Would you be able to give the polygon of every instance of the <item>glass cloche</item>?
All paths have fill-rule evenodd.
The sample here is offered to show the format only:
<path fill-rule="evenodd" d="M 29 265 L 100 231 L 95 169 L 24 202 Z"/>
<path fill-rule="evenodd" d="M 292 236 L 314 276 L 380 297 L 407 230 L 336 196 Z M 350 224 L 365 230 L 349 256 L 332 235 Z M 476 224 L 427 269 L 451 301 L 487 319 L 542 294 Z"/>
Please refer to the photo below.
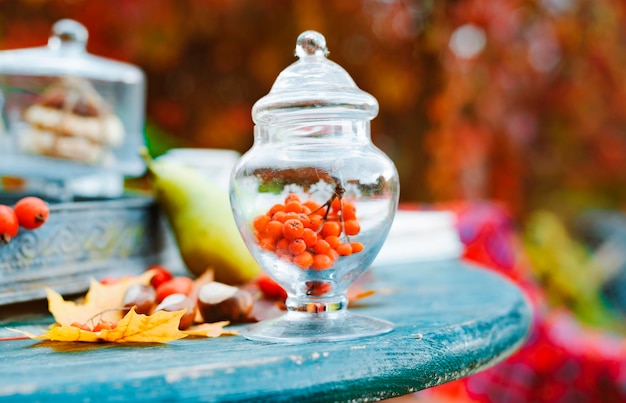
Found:
<path fill-rule="evenodd" d="M 54 23 L 47 46 L 4 51 L 0 51 L 0 104 L 2 108 L 2 120 L 0 124 L 0 176 L 18 177 L 47 191 L 56 188 L 60 193 L 116 196 L 123 192 L 123 177 L 141 175 L 146 168 L 137 151 L 144 144 L 145 98 L 145 76 L 141 69 L 133 65 L 93 55 L 86 51 L 88 35 L 86 28 L 76 21 L 64 19 Z"/>
<path fill-rule="evenodd" d="M 398 174 L 392 161 L 370 141 L 370 121 L 379 113 L 376 98 L 358 88 L 347 72 L 337 64 L 328 59 L 325 38 L 318 32 L 306 31 L 297 38 L 296 55 L 299 59 L 280 73 L 268 94 L 256 102 L 252 109 L 255 130 L 253 147 L 241 157 L 231 176 L 231 201 L 234 215 L 245 242 L 263 269 L 286 290 L 288 297 L 286 301 L 287 312 L 279 318 L 255 324 L 241 331 L 245 337 L 255 340 L 275 342 L 300 342 L 342 340 L 375 335 L 391 331 L 394 325 L 386 321 L 348 312 L 347 288 L 367 270 L 385 241 L 397 208 L 399 189 Z"/>

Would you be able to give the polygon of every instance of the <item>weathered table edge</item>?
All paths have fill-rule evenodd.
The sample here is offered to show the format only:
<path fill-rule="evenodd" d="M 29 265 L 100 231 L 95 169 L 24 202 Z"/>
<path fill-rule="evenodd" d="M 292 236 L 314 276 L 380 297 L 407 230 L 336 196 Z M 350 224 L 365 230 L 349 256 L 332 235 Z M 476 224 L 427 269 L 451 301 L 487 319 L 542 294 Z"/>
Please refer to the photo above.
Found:
<path fill-rule="evenodd" d="M 367 308 L 359 308 L 358 313 L 384 318 L 396 323 L 396 329 L 390 334 L 349 342 L 278 345 L 252 342 L 239 337 L 209 340 L 180 340 L 165 347 L 130 348 L 126 346 L 110 346 L 76 351 L 63 356 L 68 358 L 67 365 L 90 370 L 82 360 L 100 359 L 101 365 L 119 365 L 118 361 L 124 353 L 147 363 L 195 354 L 200 357 L 189 357 L 188 364 L 159 369 L 148 366 L 145 370 L 131 359 L 126 376 L 100 372 L 97 379 L 84 379 L 77 375 L 59 385 L 33 385 L 28 383 L 0 386 L 0 401 L 82 401 L 86 400 L 153 401 L 278 402 L 297 401 L 317 402 L 344 401 L 356 402 L 375 401 L 407 394 L 467 376 L 496 364 L 511 355 L 524 341 L 529 331 L 532 315 L 529 304 L 517 286 L 495 273 L 471 266 L 451 268 L 449 263 L 428 263 L 437 266 L 430 277 L 438 275 L 442 278 L 471 288 L 470 292 L 482 289 L 487 299 L 480 312 L 472 313 L 467 320 L 458 321 L 467 315 L 468 306 L 449 307 L 439 300 L 419 311 L 424 318 L 431 312 L 441 312 L 451 323 L 434 318 L 410 320 L 405 317 L 412 307 L 403 307 L 402 303 L 428 292 L 434 296 L 446 288 L 438 290 L 399 288 L 392 298 L 397 310 L 391 313 L 382 295 Z M 376 273 L 384 283 L 394 285 L 413 284 L 415 280 L 429 281 L 429 275 L 409 273 L 410 280 L 397 268 L 376 268 Z M 17 342 L 13 346 L 29 353 L 35 342 L 29 340 Z M 0 365 L 0 376 L 6 373 L 4 382 L 11 381 L 7 360 Z M 502 297 L 501 306 L 489 305 L 489 293 Z M 0 346 L 6 359 L 13 359 L 5 344 Z M 462 302 L 465 295 L 461 292 L 448 297 Z M 200 356 L 215 356 L 215 362 L 204 362 Z M 35 350 L 45 355 L 47 347 Z M 230 356 L 237 357 L 247 357 L 239 362 Z M 351 361 L 359 361 L 360 365 L 352 365 Z M 288 378 L 291 386 L 284 385 Z"/>

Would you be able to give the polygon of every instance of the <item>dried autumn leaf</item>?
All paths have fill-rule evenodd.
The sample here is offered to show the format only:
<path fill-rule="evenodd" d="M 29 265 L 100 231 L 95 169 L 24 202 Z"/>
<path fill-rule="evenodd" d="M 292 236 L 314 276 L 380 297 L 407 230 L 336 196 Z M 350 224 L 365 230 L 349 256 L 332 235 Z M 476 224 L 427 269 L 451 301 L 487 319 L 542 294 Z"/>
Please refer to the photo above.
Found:
<path fill-rule="evenodd" d="M 239 335 L 238 331 L 228 330 L 224 330 L 224 327 L 230 323 L 227 321 L 220 321 L 222 322 L 209 323 L 205 323 L 193 326 L 183 331 L 186 335 L 194 337 L 204 337 L 213 338 L 223 336 Z"/>
<path fill-rule="evenodd" d="M 114 284 L 102 284 L 95 280 L 92 280 L 83 304 L 78 304 L 72 301 L 65 301 L 62 296 L 51 289 L 47 288 L 48 306 L 50 312 L 54 317 L 57 323 L 63 325 L 70 325 L 73 323 L 86 323 L 98 315 L 98 320 L 104 320 L 116 323 L 123 317 L 123 312 L 119 309 L 123 304 L 124 295 L 129 286 L 135 284 L 149 284 L 151 278 L 154 274 L 154 271 L 148 271 L 139 276 L 125 278 Z"/>
<path fill-rule="evenodd" d="M 136 314 L 134 306 L 117 324 L 116 328 L 109 330 L 104 330 L 100 331 L 102 340 L 112 342 L 160 342 L 164 343 L 186 337 L 187 335 L 179 330 L 180 319 L 184 315 L 185 310 L 169 312 L 165 311 L 159 311 L 149 315 Z"/>
<path fill-rule="evenodd" d="M 87 331 L 70 325 L 59 325 L 55 324 L 48 329 L 44 334 L 38 335 L 33 338 L 55 341 L 70 341 L 93 342 L 97 342 L 101 341 L 99 333 Z"/>
<path fill-rule="evenodd" d="M 112 285 L 105 285 L 93 280 L 82 304 L 71 301 L 65 301 L 63 297 L 52 289 L 47 289 L 49 310 L 57 322 L 47 330 L 38 335 L 19 330 L 15 331 L 33 339 L 41 339 L 55 341 L 108 342 L 131 342 L 164 343 L 189 336 L 200 337 L 215 337 L 239 334 L 235 331 L 223 330 L 230 322 L 222 322 L 197 325 L 184 332 L 179 330 L 180 321 L 186 310 L 169 312 L 160 310 L 150 315 L 137 314 L 135 306 L 124 316 L 121 308 L 123 299 L 128 287 L 135 284 L 148 285 L 155 271 L 149 271 L 137 277 L 127 277 Z M 102 328 L 104 323 L 115 328 Z M 102 330 L 94 331 L 89 329 L 94 328 Z"/>
<path fill-rule="evenodd" d="M 375 294 L 375 290 L 366 290 L 364 291 L 360 289 L 354 289 L 350 290 L 349 288 L 347 297 L 348 295 L 349 304 L 354 304 L 363 299 L 371 296 Z"/>
<path fill-rule="evenodd" d="M 125 343 L 130 342 L 163 343 L 187 337 L 186 333 L 181 332 L 178 328 L 180 319 L 186 310 L 170 312 L 160 311 L 148 316 L 136 313 L 133 307 L 118 323 L 116 327 L 110 330 L 106 329 L 96 332 L 85 330 L 71 325 L 57 324 L 52 325 L 47 331 L 40 335 L 36 335 L 26 331 L 14 330 L 33 339 L 41 339 L 55 341 L 105 342 L 112 342 Z"/>

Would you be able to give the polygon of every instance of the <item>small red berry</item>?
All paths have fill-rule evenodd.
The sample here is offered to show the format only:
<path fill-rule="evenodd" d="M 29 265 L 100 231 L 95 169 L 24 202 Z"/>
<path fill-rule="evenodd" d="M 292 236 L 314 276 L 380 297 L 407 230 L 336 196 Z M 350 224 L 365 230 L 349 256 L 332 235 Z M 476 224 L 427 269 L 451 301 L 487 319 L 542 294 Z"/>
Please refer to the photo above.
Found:
<path fill-rule="evenodd" d="M 152 265 L 145 270 L 148 271 L 153 270 L 154 274 L 150 281 L 151 286 L 156 289 L 162 284 L 172 279 L 173 277 L 172 273 L 164 267 L 160 265 Z"/>
<path fill-rule="evenodd" d="M 121 280 L 117 277 L 109 276 L 101 278 L 100 281 L 100 283 L 104 285 L 112 285 L 117 283 Z"/>
<path fill-rule="evenodd" d="M 117 325 L 117 323 L 102 320 L 95 325 L 92 331 L 95 332 L 99 332 L 103 330 L 114 330 Z"/>
<path fill-rule="evenodd" d="M 171 279 L 163 283 L 156 289 L 157 301 L 160 303 L 163 299 L 172 294 L 181 294 L 190 295 L 193 290 L 194 283 L 192 279 L 187 277 L 182 276 L 178 276 Z"/>
<path fill-rule="evenodd" d="M 45 223 L 49 215 L 49 207 L 45 201 L 37 197 L 29 196 L 31 197 L 25 197 L 21 199 L 15 204 L 14 209 L 16 215 L 20 226 L 26 229 L 32 230 L 38 228 Z"/>
<path fill-rule="evenodd" d="M 265 274 L 261 274 L 256 281 L 258 286 L 260 290 L 267 299 L 284 301 L 287 297 L 287 294 L 285 290 L 269 276 Z"/>
<path fill-rule="evenodd" d="M 8 243 L 10 240 L 16 236 L 19 230 L 19 224 L 18 219 L 14 211 L 11 207 L 4 205 L 0 205 L 0 242 Z"/>
<path fill-rule="evenodd" d="M 72 326 L 80 329 L 86 331 L 92 331 L 92 327 L 91 329 L 87 324 L 85 324 L 77 322 L 72 322 L 70 326 Z"/>

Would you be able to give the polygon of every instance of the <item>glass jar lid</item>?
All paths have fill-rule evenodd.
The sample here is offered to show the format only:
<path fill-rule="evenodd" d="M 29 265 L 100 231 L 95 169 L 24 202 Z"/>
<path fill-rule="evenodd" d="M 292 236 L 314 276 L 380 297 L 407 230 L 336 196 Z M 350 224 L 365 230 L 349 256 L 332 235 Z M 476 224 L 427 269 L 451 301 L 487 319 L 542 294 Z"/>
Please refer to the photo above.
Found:
<path fill-rule="evenodd" d="M 141 69 L 133 65 L 93 55 L 87 52 L 86 48 L 88 36 L 88 30 L 80 23 L 69 19 L 58 20 L 53 26 L 51 35 L 46 46 L 0 51 L 0 75 L 56 76 L 70 76 L 107 81 L 113 81 L 129 83 L 143 83 L 144 75 Z"/>
<path fill-rule="evenodd" d="M 300 118 L 303 114 L 308 117 L 314 117 L 323 116 L 324 118 L 348 116 L 354 119 L 363 119 L 372 120 L 378 113 L 378 103 L 374 97 L 358 88 L 351 76 L 339 65 L 327 59 L 328 51 L 324 36 L 316 31 L 306 31 L 298 36 L 295 50 L 295 54 L 299 59 L 280 73 L 268 94 L 257 101 L 252 109 L 253 120 L 257 124 L 271 124 L 290 118 Z"/>

